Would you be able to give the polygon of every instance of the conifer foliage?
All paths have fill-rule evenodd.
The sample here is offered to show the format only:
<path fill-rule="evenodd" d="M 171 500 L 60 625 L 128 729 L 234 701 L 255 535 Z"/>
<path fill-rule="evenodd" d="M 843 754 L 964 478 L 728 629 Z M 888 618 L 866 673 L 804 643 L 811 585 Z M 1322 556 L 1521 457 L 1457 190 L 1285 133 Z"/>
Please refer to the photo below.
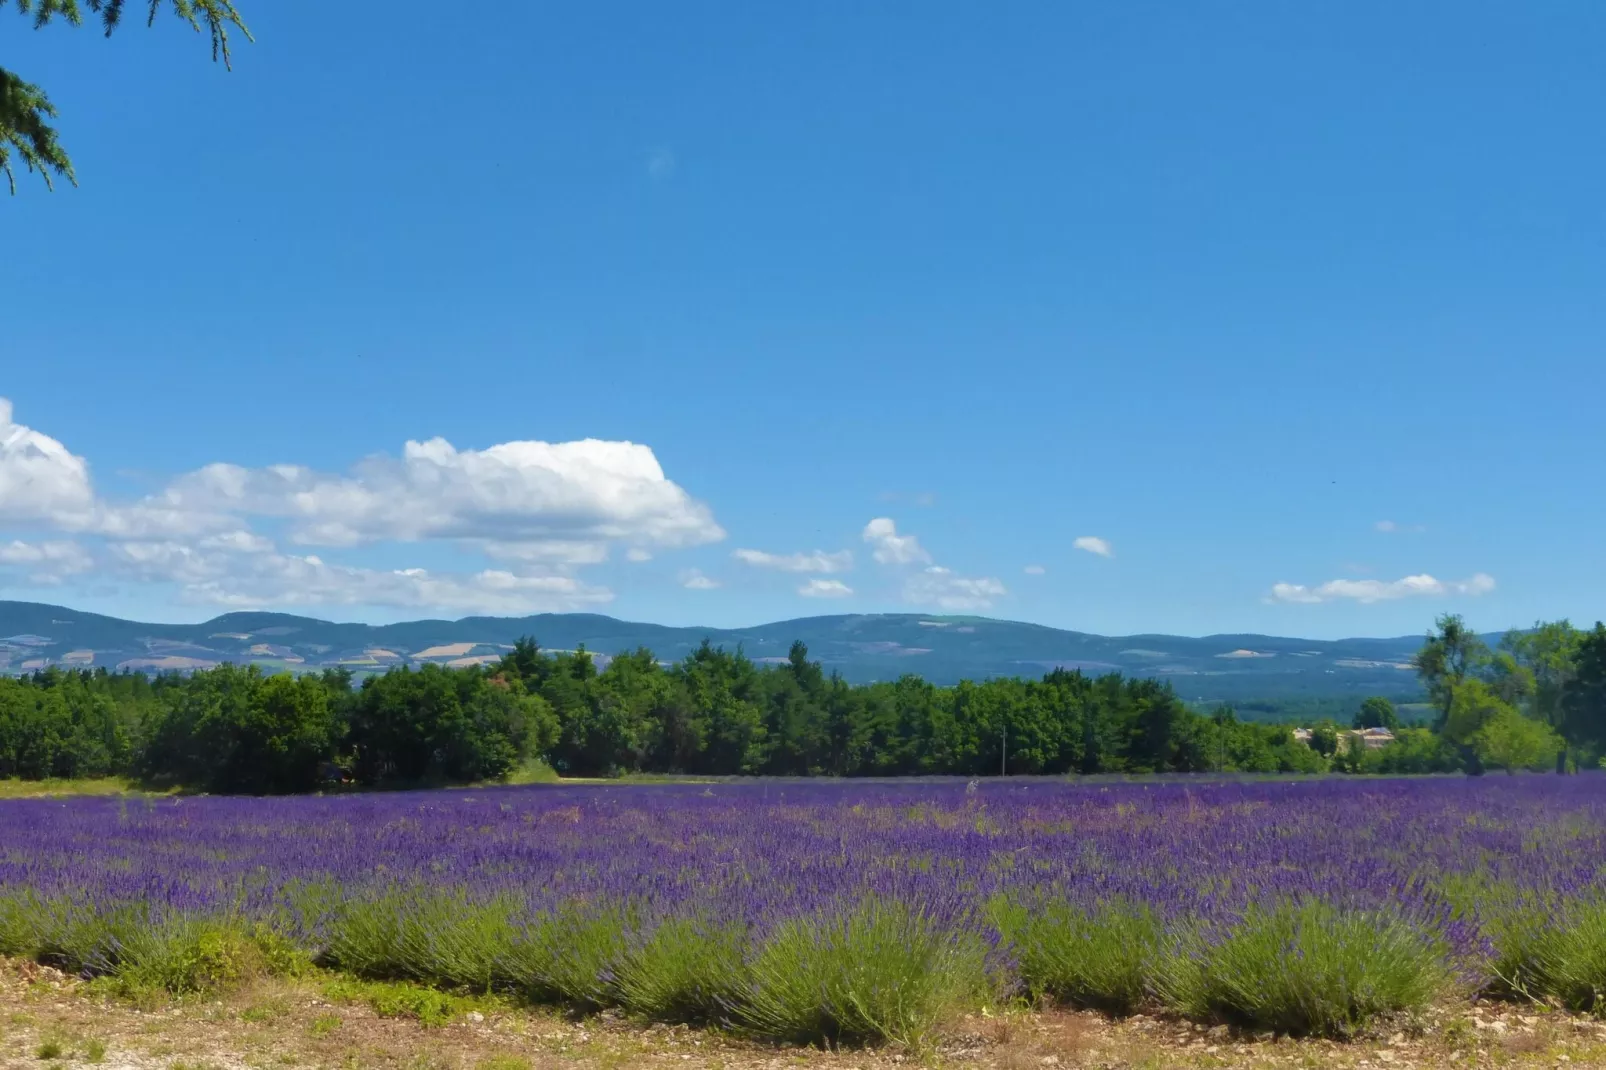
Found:
<path fill-rule="evenodd" d="M 51 121 L 59 114 L 43 89 L 0 65 L 0 174 L 4 174 L 13 195 L 16 191 L 15 167 L 18 162 L 28 171 L 39 173 L 48 188 L 54 188 L 54 177 L 62 177 L 76 185 L 76 173 Z M 147 25 L 153 25 L 164 6 L 193 29 L 210 35 L 213 59 L 231 66 L 230 37 L 232 30 L 251 40 L 249 31 L 231 0 L 142 0 L 133 6 L 144 11 Z M 0 0 L 0 11 L 12 5 L 39 30 L 58 22 L 77 27 L 85 22 L 86 13 L 99 24 L 108 38 L 123 23 L 127 0 Z"/>

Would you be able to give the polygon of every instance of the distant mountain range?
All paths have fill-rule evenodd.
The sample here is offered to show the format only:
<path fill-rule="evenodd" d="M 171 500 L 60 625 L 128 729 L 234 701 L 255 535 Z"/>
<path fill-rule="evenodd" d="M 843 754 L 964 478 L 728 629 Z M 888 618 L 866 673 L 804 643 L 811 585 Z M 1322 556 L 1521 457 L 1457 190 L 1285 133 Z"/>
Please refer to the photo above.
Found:
<path fill-rule="evenodd" d="M 0 673 L 17 674 L 52 665 L 152 671 L 193 670 L 226 662 L 256 662 L 272 670 L 306 671 L 339 665 L 361 673 L 428 661 L 457 666 L 494 661 L 521 636 L 532 636 L 546 649 L 572 650 L 582 646 L 602 657 L 645 646 L 664 661 L 678 660 L 706 639 L 764 662 L 784 660 L 794 639 L 807 643 L 811 657 L 852 681 L 888 680 L 912 672 L 938 684 L 997 676 L 1037 676 L 1061 666 L 1095 674 L 1114 671 L 1169 680 L 1184 699 L 1205 702 L 1416 694 L 1418 687 L 1409 661 L 1422 642 L 1421 636 L 1328 641 L 1249 635 L 1107 637 L 981 617 L 892 614 L 809 617 L 737 629 L 660 626 L 589 614 L 545 614 L 521 618 L 470 617 L 455 621 L 425 620 L 378 626 L 338 623 L 278 613 L 230 613 L 199 624 L 148 624 L 35 603 L 0 601 Z"/>

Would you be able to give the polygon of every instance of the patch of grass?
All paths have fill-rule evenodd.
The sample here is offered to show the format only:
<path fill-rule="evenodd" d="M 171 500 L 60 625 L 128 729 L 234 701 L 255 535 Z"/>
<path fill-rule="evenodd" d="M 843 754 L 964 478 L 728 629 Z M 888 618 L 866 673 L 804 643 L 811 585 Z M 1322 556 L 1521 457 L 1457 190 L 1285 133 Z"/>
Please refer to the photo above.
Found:
<path fill-rule="evenodd" d="M 53 1060 L 62 1058 L 65 1053 L 64 1047 L 60 1041 L 55 1039 L 46 1039 L 35 1047 L 35 1057 L 41 1060 Z"/>
<path fill-rule="evenodd" d="M 531 1064 L 529 1060 L 519 1056 L 502 1054 L 488 1057 L 479 1061 L 475 1065 L 475 1070 L 530 1070 Z"/>
<path fill-rule="evenodd" d="M 744 987 L 746 932 L 739 927 L 702 919 L 684 918 L 662 922 L 642 944 L 623 957 L 616 970 L 614 982 L 621 1004 L 629 1011 L 650 1019 L 671 1022 L 707 1023 L 725 1020 Z"/>
<path fill-rule="evenodd" d="M 545 762 L 538 758 L 530 758 L 517 767 L 512 772 L 502 783 L 510 785 L 550 784 L 560 783 L 561 777 Z"/>
<path fill-rule="evenodd" d="M 780 926 L 751 959 L 748 984 L 736 1011 L 745 1027 L 766 1038 L 810 1044 L 852 1045 L 890 1041 L 913 1047 L 923 1047 L 937 1023 L 957 1009 L 985 1001 L 990 985 L 985 942 L 976 935 L 947 928 L 916 907 L 870 899 L 851 912 L 789 922 Z"/>
<path fill-rule="evenodd" d="M 1141 906 L 1114 901 L 1092 910 L 1054 899 L 995 903 L 992 912 L 1000 931 L 1011 943 L 1021 978 L 1031 995 L 1118 1015 L 1131 1014 L 1151 999 L 1151 974 L 1160 946 L 1160 928 L 1150 912 Z"/>
<path fill-rule="evenodd" d="M 265 1023 L 277 1020 L 288 1014 L 289 1008 L 283 999 L 273 999 L 246 1007 L 240 1013 L 240 1020 L 251 1023 Z"/>
<path fill-rule="evenodd" d="M 122 777 L 107 777 L 103 778 L 50 778 L 39 780 L 27 780 L 12 778 L 0 778 L 0 799 L 25 798 L 47 796 L 82 795 L 145 794 L 134 782 Z"/>
<path fill-rule="evenodd" d="M 343 1020 L 339 1015 L 325 1014 L 316 1017 L 309 1025 L 309 1033 L 316 1037 L 326 1036 L 341 1028 Z"/>
<path fill-rule="evenodd" d="M 98 1038 L 90 1038 L 84 1044 L 82 1050 L 84 1061 L 94 1064 L 104 1062 L 107 1052 L 107 1044 Z"/>
<path fill-rule="evenodd" d="M 1433 940 L 1395 916 L 1376 912 L 1342 911 L 1318 901 L 1253 911 L 1217 942 L 1195 935 L 1162 959 L 1156 974 L 1159 986 L 1174 1007 L 1190 1017 L 1287 1035 L 1354 1036 L 1384 1017 L 1423 1011 L 1447 986 L 1449 978 L 1441 949 Z"/>
<path fill-rule="evenodd" d="M 337 1002 L 366 1003 L 381 1017 L 413 1019 L 428 1027 L 445 1025 L 476 1008 L 479 1003 L 460 995 L 413 983 L 338 979 L 325 986 L 324 992 L 326 997 Z M 330 1029 L 338 1028 L 340 1020 L 336 1017 Z"/>

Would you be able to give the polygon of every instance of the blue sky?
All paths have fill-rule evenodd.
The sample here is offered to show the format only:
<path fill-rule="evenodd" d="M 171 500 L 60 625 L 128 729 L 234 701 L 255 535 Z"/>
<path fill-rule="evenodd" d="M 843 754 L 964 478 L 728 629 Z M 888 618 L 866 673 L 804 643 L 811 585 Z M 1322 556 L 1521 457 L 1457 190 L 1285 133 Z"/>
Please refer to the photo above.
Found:
<path fill-rule="evenodd" d="M 576 608 L 670 623 L 733 625 L 826 612 L 971 611 L 1102 633 L 1256 631 L 1317 637 L 1416 633 L 1449 609 L 1488 629 L 1564 615 L 1593 622 L 1606 604 L 1601 412 L 1606 344 L 1606 7 L 1597 3 L 1109 4 L 501 5 L 462 17 L 437 4 L 369 5 L 243 0 L 256 44 L 238 44 L 232 74 L 208 62 L 206 43 L 167 18 L 102 39 L 90 29 L 10 27 L 5 65 L 50 90 L 82 185 L 50 193 L 24 173 L 16 198 L 2 198 L 0 398 L 0 594 L 152 619 L 192 620 L 248 605 L 373 621 Z"/>

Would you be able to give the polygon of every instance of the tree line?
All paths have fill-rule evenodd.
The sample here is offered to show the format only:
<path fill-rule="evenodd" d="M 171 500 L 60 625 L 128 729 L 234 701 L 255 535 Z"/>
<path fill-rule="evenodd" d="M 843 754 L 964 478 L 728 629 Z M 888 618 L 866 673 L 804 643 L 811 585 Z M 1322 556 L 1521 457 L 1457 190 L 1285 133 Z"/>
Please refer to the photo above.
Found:
<path fill-rule="evenodd" d="M 185 676 L 51 669 L 0 682 L 0 776 L 32 778 L 120 775 L 214 792 L 276 793 L 314 790 L 340 782 L 372 786 L 499 781 L 535 761 L 571 777 L 651 773 L 710 775 L 864 776 L 1186 772 L 1219 770 L 1313 772 L 1324 767 L 1321 757 L 1294 740 L 1288 727 L 1240 721 L 1226 708 L 1205 716 L 1189 710 L 1165 683 L 1057 670 L 1038 680 L 1000 679 L 938 687 L 912 675 L 893 682 L 853 685 L 823 669 L 798 642 L 783 665 L 766 665 L 707 643 L 671 666 L 644 649 L 614 657 L 602 669 L 587 651 L 548 652 L 523 639 L 497 664 L 470 668 L 404 667 L 354 683 L 348 671 L 267 675 L 254 666 L 225 665 Z"/>
<path fill-rule="evenodd" d="M 1606 748 L 1606 627 L 1583 633 L 1562 623 L 1513 634 L 1491 650 L 1454 617 L 1444 617 L 1417 657 L 1418 671 L 1438 714 L 1430 727 L 1405 727 L 1384 698 L 1364 702 L 1354 725 L 1389 727 L 1396 740 L 1380 750 L 1366 750 L 1330 722 L 1315 725 L 1308 744 L 1295 739 L 1292 726 L 1241 721 L 1228 706 L 1204 713 L 1190 709 L 1161 681 L 1056 670 L 1038 679 L 1003 678 L 938 687 L 915 676 L 855 686 L 811 660 L 800 642 L 783 664 L 765 665 L 708 643 L 670 666 L 643 649 L 611 658 L 603 668 L 585 650 L 549 652 L 525 638 L 495 664 L 467 668 L 403 667 L 355 683 L 349 671 L 267 675 L 254 666 L 225 665 L 185 676 L 51 669 L 0 682 L 0 776 L 32 778 L 118 775 L 213 792 L 276 793 L 315 790 L 337 784 L 385 786 L 496 781 L 541 764 L 569 777 L 649 773 L 708 775 L 855 776 L 1238 772 L 1265 773 L 1426 773 L 1594 764 Z"/>

